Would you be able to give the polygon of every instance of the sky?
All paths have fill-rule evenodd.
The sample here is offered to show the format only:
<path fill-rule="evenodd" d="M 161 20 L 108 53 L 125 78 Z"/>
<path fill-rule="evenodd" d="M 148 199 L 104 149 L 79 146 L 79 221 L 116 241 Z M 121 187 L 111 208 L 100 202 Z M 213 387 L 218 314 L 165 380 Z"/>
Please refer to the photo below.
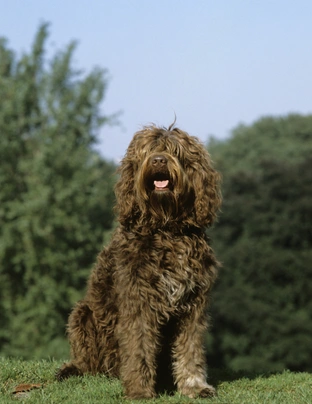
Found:
<path fill-rule="evenodd" d="M 103 126 L 99 136 L 98 149 L 104 157 L 117 161 L 123 156 L 134 133 L 150 123 L 162 126 L 169 126 L 177 116 L 176 126 L 206 142 L 211 135 L 219 139 L 225 139 L 231 134 L 231 130 L 241 123 L 249 125 L 261 117 L 269 115 L 279 116 L 294 112 L 302 114 L 312 114 L 312 0 L 52 0 L 0 0 L 0 36 L 8 38 L 8 47 L 19 55 L 30 50 L 35 35 L 41 23 L 50 22 L 47 54 L 53 55 L 74 40 L 79 42 L 74 57 L 75 66 L 87 73 L 97 66 L 108 70 L 109 84 L 100 110 L 107 115 L 121 111 L 119 127 Z"/>

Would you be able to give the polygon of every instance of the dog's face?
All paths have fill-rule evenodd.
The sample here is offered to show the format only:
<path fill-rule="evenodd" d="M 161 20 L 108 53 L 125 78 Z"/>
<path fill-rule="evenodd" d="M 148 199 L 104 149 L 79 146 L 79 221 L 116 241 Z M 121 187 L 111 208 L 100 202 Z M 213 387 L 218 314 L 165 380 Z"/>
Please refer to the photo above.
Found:
<path fill-rule="evenodd" d="M 117 209 L 121 223 L 130 226 L 144 220 L 153 225 L 160 226 L 172 222 L 182 222 L 190 226 L 203 227 L 209 225 L 213 220 L 220 205 L 219 182 L 219 176 L 212 167 L 209 154 L 202 144 L 195 138 L 176 128 L 168 130 L 152 126 L 145 128 L 141 131 L 136 133 L 128 148 L 119 170 L 120 178 L 116 186 Z"/>

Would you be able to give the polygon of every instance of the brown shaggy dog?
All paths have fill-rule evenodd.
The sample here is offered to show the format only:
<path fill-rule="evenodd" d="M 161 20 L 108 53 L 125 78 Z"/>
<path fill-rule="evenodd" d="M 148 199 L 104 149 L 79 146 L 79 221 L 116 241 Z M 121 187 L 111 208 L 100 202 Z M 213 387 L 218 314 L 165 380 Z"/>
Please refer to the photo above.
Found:
<path fill-rule="evenodd" d="M 68 331 L 71 347 L 71 362 L 63 364 L 56 377 L 61 380 L 69 376 L 100 372 L 112 376 L 120 377 L 128 398 L 149 398 L 173 384 L 180 393 L 192 398 L 197 396 L 206 397 L 214 394 L 214 388 L 207 383 L 203 339 L 207 324 L 206 306 L 208 301 L 208 294 L 215 279 L 217 262 L 205 234 L 205 228 L 213 222 L 221 201 L 219 190 L 219 176 L 212 167 L 208 152 L 198 140 L 177 128 L 170 127 L 166 129 L 150 126 L 136 133 L 119 168 L 120 178 L 116 186 L 118 220 L 120 224 L 113 236 L 110 245 L 99 254 L 97 263 L 90 277 L 85 298 L 76 305 L 69 318 Z"/>

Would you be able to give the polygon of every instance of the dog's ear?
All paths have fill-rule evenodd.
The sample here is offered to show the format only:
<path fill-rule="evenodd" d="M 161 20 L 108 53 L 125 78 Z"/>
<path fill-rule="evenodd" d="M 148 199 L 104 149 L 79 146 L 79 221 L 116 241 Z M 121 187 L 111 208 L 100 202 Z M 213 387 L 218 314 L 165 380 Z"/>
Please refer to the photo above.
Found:
<path fill-rule="evenodd" d="M 120 166 L 118 170 L 119 178 L 116 184 L 115 189 L 116 200 L 115 211 L 118 217 L 120 223 L 125 226 L 129 226 L 135 217 L 135 214 L 137 210 L 137 205 L 135 201 L 134 186 L 134 179 L 135 175 L 132 160 L 126 155 L 122 161 Z"/>
<path fill-rule="evenodd" d="M 210 157 L 206 149 L 202 145 L 200 153 L 200 158 L 192 164 L 192 175 L 195 193 L 195 207 L 196 223 L 200 226 L 210 226 L 214 221 L 216 219 L 217 213 L 221 205 L 221 194 L 220 187 L 221 177 L 219 173 L 213 168 Z"/>

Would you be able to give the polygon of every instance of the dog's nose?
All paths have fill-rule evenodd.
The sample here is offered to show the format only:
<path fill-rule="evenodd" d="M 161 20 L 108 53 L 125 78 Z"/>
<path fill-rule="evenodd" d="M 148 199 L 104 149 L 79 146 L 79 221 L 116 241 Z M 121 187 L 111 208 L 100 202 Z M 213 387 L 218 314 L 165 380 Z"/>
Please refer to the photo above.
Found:
<path fill-rule="evenodd" d="M 160 155 L 156 155 L 151 158 L 151 162 L 153 166 L 163 166 L 167 165 L 167 159 L 164 155 L 158 154 Z"/>

